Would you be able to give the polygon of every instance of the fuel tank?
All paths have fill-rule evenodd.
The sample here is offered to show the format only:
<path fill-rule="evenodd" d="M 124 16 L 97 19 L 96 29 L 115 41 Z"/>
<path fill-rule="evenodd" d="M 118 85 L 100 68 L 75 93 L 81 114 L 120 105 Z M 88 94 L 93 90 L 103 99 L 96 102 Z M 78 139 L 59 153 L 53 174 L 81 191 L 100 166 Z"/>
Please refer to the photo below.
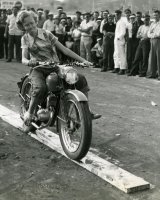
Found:
<path fill-rule="evenodd" d="M 48 89 L 48 91 L 55 92 L 59 90 L 59 86 L 58 88 L 59 82 L 59 78 L 57 74 L 56 73 L 52 73 L 48 76 L 47 76 L 46 80 L 46 84 Z"/>

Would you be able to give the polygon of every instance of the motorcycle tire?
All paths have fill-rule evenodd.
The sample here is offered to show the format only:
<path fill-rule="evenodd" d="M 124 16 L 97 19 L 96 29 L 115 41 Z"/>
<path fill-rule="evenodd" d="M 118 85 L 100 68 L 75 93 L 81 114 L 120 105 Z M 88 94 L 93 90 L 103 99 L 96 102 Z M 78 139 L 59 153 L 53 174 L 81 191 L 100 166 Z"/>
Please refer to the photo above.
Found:
<path fill-rule="evenodd" d="M 64 102 L 60 103 L 60 107 L 58 120 L 57 124 L 58 132 L 59 134 L 62 147 L 67 156 L 71 159 L 79 161 L 80 160 L 84 157 L 85 157 L 89 149 L 91 144 L 92 134 L 92 122 L 88 104 L 88 102 L 79 102 L 73 95 L 69 94 L 67 94 L 67 95 Z M 80 136 L 79 140 L 80 140 L 78 145 L 76 140 L 74 145 L 74 143 L 72 144 L 71 138 L 75 137 L 76 133 L 78 137 Z M 71 107 L 73 111 L 73 112 L 76 116 L 77 119 L 72 119 L 74 118 L 70 116 Z M 79 129 L 77 128 L 80 128 L 80 135 L 77 134 L 77 133 Z"/>
<path fill-rule="evenodd" d="M 26 111 L 28 110 L 31 98 L 31 94 L 32 86 L 30 79 L 27 77 L 26 77 L 22 85 L 21 91 L 21 95 L 22 95 L 24 99 L 21 99 L 20 114 L 21 119 L 23 120 L 23 117 Z M 32 132 L 36 131 L 36 128 L 35 127 L 31 125 L 29 129 L 30 129 L 30 132 Z"/>

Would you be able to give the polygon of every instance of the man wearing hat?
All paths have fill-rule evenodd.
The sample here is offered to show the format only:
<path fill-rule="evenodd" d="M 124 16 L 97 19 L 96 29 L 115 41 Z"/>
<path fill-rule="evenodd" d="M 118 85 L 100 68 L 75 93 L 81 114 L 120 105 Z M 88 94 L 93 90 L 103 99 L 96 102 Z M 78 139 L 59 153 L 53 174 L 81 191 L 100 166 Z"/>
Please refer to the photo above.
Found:
<path fill-rule="evenodd" d="M 139 44 L 136 51 L 135 58 L 133 62 L 133 65 L 131 69 L 129 74 L 127 75 L 132 76 L 137 75 L 139 72 L 139 76 L 141 77 L 145 77 L 148 67 L 148 61 L 150 49 L 150 39 L 148 38 L 148 34 L 150 26 L 150 17 L 149 15 L 145 15 L 144 24 L 139 27 L 137 34 L 137 38 L 141 39 L 140 40 Z"/>
<path fill-rule="evenodd" d="M 108 70 L 113 70 L 114 66 L 113 56 L 114 50 L 114 41 L 115 31 L 116 25 L 114 23 L 114 16 L 110 14 L 108 16 L 108 22 L 104 24 L 103 29 L 103 66 L 101 70 L 101 72 L 104 72 Z"/>
<path fill-rule="evenodd" d="M 126 23 L 126 46 L 127 62 L 127 68 L 126 73 L 129 74 L 130 72 L 131 67 L 132 69 L 132 63 L 134 59 L 135 54 L 133 54 L 133 45 L 132 32 L 133 24 L 135 20 L 136 16 L 133 14 L 132 14 L 130 9 L 127 9 L 123 12 L 125 12 L 126 19 L 125 17 Z"/>
<path fill-rule="evenodd" d="M 92 38 L 93 42 L 92 43 L 92 48 L 97 42 L 97 38 L 98 36 L 102 36 L 102 34 L 100 32 L 100 25 L 102 20 L 103 19 L 99 18 L 99 12 L 97 11 L 96 10 L 93 14 L 93 21 L 92 19 L 93 25 Z"/>
<path fill-rule="evenodd" d="M 101 23 L 100 30 L 101 33 L 103 33 L 103 28 L 104 24 L 108 22 L 108 17 L 109 11 L 107 10 L 105 11 L 103 11 L 102 17 L 103 19 Z"/>
<path fill-rule="evenodd" d="M 91 14 L 87 12 L 86 14 L 85 12 L 85 19 L 81 22 L 80 27 L 81 34 L 80 49 L 80 53 L 81 57 L 85 58 L 86 60 L 91 61 L 91 51 L 92 39 L 93 23 L 91 20 Z"/>
<path fill-rule="evenodd" d="M 43 9 L 42 8 L 38 8 L 37 10 L 38 16 L 38 22 L 37 26 L 38 28 L 42 28 L 45 21 L 45 18 L 43 16 Z"/>
<path fill-rule="evenodd" d="M 76 11 L 75 15 L 76 13 L 76 15 L 73 19 L 73 27 L 75 23 L 75 22 L 79 22 L 81 25 L 82 20 L 81 15 L 82 17 L 82 13 L 80 11 Z"/>
<path fill-rule="evenodd" d="M 9 42 L 8 47 L 8 58 L 7 62 L 11 62 L 14 56 L 14 44 L 16 48 L 16 58 L 18 62 L 21 62 L 21 37 L 23 33 L 18 28 L 16 24 L 17 16 L 19 10 L 20 9 L 14 6 L 12 10 L 13 14 L 9 15 L 6 21 L 7 23 L 6 27 L 5 28 L 5 35 L 4 33 L 5 38 L 7 38 L 8 32 L 9 29 L 8 44 Z"/>
<path fill-rule="evenodd" d="M 22 8 L 22 2 L 20 1 L 16 1 L 14 5 L 14 6 L 18 8 L 19 12 Z"/>
<path fill-rule="evenodd" d="M 58 6 L 57 8 L 58 14 L 56 15 L 60 18 L 61 17 L 61 13 L 63 13 L 63 7 L 62 6 Z"/>
<path fill-rule="evenodd" d="M 118 73 L 120 75 L 124 75 L 126 71 L 127 63 L 126 57 L 125 44 L 126 26 L 126 24 L 124 20 L 123 20 L 121 16 L 122 16 L 122 11 L 120 10 L 116 10 L 115 13 L 115 18 L 117 22 L 116 25 L 115 35 L 114 42 L 114 65 L 115 69 L 111 72 L 116 73 Z"/>
<path fill-rule="evenodd" d="M 47 30 L 53 33 L 54 33 L 55 28 L 55 24 L 53 18 L 54 15 L 53 12 L 49 12 L 48 15 L 48 17 L 49 19 L 45 21 L 43 25 L 43 29 Z"/>

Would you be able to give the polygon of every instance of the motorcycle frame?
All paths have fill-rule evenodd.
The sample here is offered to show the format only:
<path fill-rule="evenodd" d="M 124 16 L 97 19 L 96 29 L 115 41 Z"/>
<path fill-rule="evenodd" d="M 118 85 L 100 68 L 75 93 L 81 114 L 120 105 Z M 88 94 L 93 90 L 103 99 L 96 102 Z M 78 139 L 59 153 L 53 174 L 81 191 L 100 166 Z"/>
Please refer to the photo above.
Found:
<path fill-rule="evenodd" d="M 39 130 L 45 128 L 49 126 L 51 127 L 54 126 L 55 123 L 59 117 L 58 115 L 60 107 L 60 102 L 62 98 L 64 100 L 63 96 L 66 96 L 66 94 L 70 94 L 74 96 L 78 102 L 83 102 L 83 101 L 87 102 L 88 101 L 87 97 L 80 91 L 75 89 L 77 88 L 75 86 L 74 89 L 68 89 L 65 91 L 66 88 L 64 84 L 64 80 L 62 79 L 61 78 L 61 83 L 62 87 L 60 93 L 59 91 L 59 95 L 56 95 L 58 99 L 57 98 L 56 107 L 53 117 L 52 115 L 52 111 L 51 110 L 50 116 L 51 116 L 47 124 L 46 124 L 42 126 L 38 126 L 36 123 L 32 122 L 32 125 Z M 25 80 L 25 79 L 29 77 L 29 73 L 28 73 L 23 77 L 22 77 L 20 82 L 17 83 L 17 84 L 20 89 L 19 96 L 23 99 L 21 100 L 25 101 L 24 97 L 22 96 L 21 91 L 23 83 Z M 46 94 L 47 97 L 50 91 Z M 43 101 L 42 105 L 44 103 Z M 52 91 L 51 93 L 53 93 Z"/>

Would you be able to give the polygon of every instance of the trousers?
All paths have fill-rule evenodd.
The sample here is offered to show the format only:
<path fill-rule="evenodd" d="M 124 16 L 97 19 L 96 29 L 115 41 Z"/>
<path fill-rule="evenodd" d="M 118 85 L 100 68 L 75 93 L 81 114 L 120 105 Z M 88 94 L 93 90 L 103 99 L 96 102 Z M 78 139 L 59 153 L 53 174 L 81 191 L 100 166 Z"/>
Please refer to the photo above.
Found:
<path fill-rule="evenodd" d="M 92 62 L 91 61 L 91 52 L 92 38 L 91 37 L 87 37 L 81 36 L 80 47 L 80 56 L 87 60 L 88 61 Z"/>
<path fill-rule="evenodd" d="M 160 40 L 159 38 L 155 39 L 157 38 L 149 40 L 151 41 L 151 49 L 149 57 L 149 63 L 147 73 L 148 78 L 149 76 L 155 78 L 158 72 L 158 76 L 160 77 Z"/>
<path fill-rule="evenodd" d="M 113 67 L 118 68 L 120 68 L 122 70 L 126 69 L 127 67 L 126 52 L 125 49 L 125 42 L 121 41 L 122 40 L 115 39 L 114 42 L 114 64 L 115 66 Z"/>
<path fill-rule="evenodd" d="M 140 41 L 135 55 L 135 59 L 134 59 L 132 67 L 130 71 L 131 74 L 134 75 L 138 74 L 138 73 L 143 75 L 147 75 L 146 74 L 148 67 L 148 60 L 150 49 L 150 43 L 149 39 L 145 40 Z M 143 61 L 142 62 L 142 63 L 139 62 Z"/>
<path fill-rule="evenodd" d="M 10 59 L 14 58 L 14 44 L 16 48 L 16 57 L 17 61 L 21 61 L 21 36 L 13 35 L 9 35 L 9 39 L 8 44 L 9 42 L 8 49 L 8 59 Z"/>
<path fill-rule="evenodd" d="M 4 38 L 4 35 L 0 35 L 0 58 L 6 58 L 7 60 L 8 56 L 8 38 Z"/>
<path fill-rule="evenodd" d="M 113 36 L 112 38 L 105 36 L 103 39 L 103 65 L 102 69 L 106 70 L 109 69 L 113 69 L 114 65 L 113 57 L 114 51 L 114 40 Z"/>

